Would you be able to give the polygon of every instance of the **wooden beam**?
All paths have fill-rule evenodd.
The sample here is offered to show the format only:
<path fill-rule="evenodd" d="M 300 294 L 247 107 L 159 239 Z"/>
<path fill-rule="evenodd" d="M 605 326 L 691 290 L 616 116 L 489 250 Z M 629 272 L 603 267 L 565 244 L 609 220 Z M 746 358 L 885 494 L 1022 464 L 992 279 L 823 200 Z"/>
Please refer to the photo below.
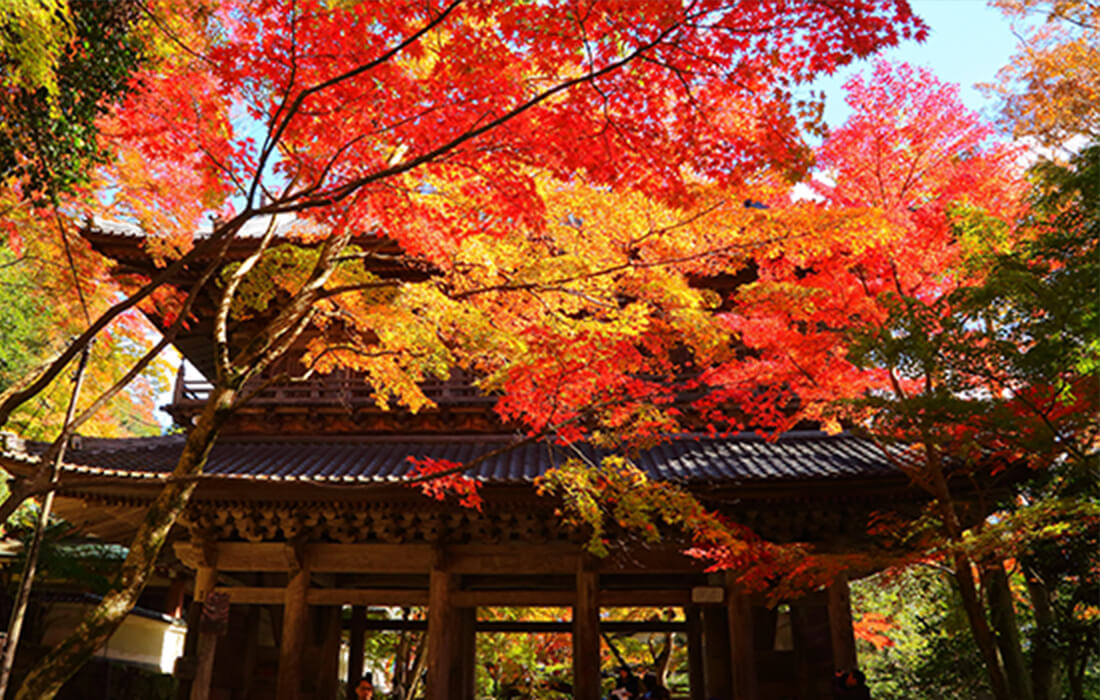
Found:
<path fill-rule="evenodd" d="M 495 589 L 490 590 L 456 591 L 452 593 L 454 607 L 572 607 L 577 594 L 571 590 Z M 422 606 L 428 605 L 428 591 L 420 589 L 311 588 L 307 594 L 307 604 L 312 605 Z M 691 590 L 677 589 L 645 589 L 601 591 L 599 597 L 602 607 L 680 607 L 690 604 Z M 241 586 L 216 587 L 217 592 L 227 594 L 232 604 L 253 604 L 278 605 L 283 603 L 285 595 L 284 588 Z"/>
<path fill-rule="evenodd" d="M 454 593 L 456 606 L 479 607 L 573 607 L 577 592 L 570 590 L 502 589 L 486 590 L 458 591 Z M 600 590 L 598 596 L 601 607 L 681 607 L 691 603 L 691 590 L 677 589 L 644 589 L 642 590 Z"/>
<path fill-rule="evenodd" d="M 754 636 L 754 625 L 751 601 L 739 588 L 732 573 L 726 573 L 727 595 L 728 628 L 731 678 L 733 690 L 732 697 L 738 700 L 757 700 L 758 696 Z"/>
<path fill-rule="evenodd" d="M 301 546 L 303 562 L 311 571 L 339 573 L 428 573 L 433 555 L 430 545 L 408 544 L 365 544 L 309 543 Z M 223 571 L 289 571 L 292 565 L 287 561 L 285 544 L 274 542 L 220 542 L 218 546 L 219 569 Z M 188 567 L 197 568 L 201 563 L 201 554 L 193 543 L 180 542 L 174 545 L 176 556 Z"/>
<path fill-rule="evenodd" d="M 574 574 L 582 551 L 576 546 L 551 543 L 541 545 L 525 543 L 521 544 L 462 544 L 445 547 L 450 571 L 456 574 Z M 402 574 L 426 574 L 431 570 L 434 555 L 432 546 L 425 544 L 394 544 L 317 542 L 302 545 L 303 562 L 312 572 Z M 218 542 L 218 570 L 229 572 L 265 571 L 289 571 L 291 567 L 285 558 L 285 544 L 274 542 Z M 671 549 L 642 551 L 632 555 L 629 562 L 596 562 L 591 565 L 595 572 L 620 573 L 642 572 L 653 573 L 682 573 L 702 571 L 703 566 L 697 561 Z M 190 569 L 202 566 L 203 554 L 193 543 L 181 542 L 174 545 L 177 557 Z"/>
<path fill-rule="evenodd" d="M 386 573 L 428 573 L 434 559 L 433 548 L 428 544 L 406 544 L 394 545 L 322 543 L 313 543 L 305 547 L 305 557 L 307 565 L 314 571 L 342 573 L 359 573 L 363 572 Z"/>
<path fill-rule="evenodd" d="M 691 604 L 691 589 L 637 589 L 635 590 L 600 590 L 599 595 L 600 607 L 683 607 Z"/>
<path fill-rule="evenodd" d="M 428 591 L 413 589 L 324 589 L 317 588 L 309 590 L 308 601 L 310 605 L 351 605 L 398 606 L 402 607 L 411 606 L 423 606 L 429 604 L 429 596 Z"/>
<path fill-rule="evenodd" d="M 492 606 L 511 607 L 565 607 L 572 606 L 576 595 L 574 591 L 520 589 L 514 590 L 456 591 L 453 594 L 454 604 L 458 607 L 488 607 Z"/>
<path fill-rule="evenodd" d="M 460 574 L 471 573 L 556 574 L 569 574 L 575 572 L 580 552 L 578 547 L 563 547 L 559 545 L 504 546 L 475 544 L 447 547 L 451 571 Z"/>
<path fill-rule="evenodd" d="M 847 574 L 840 574 L 828 587 L 828 613 L 833 656 L 834 670 L 857 668 L 857 657 L 850 603 L 850 593 Z"/>
<path fill-rule="evenodd" d="M 586 560 L 580 559 L 576 572 L 576 597 L 573 609 L 572 647 L 573 655 L 573 697 L 577 700 L 599 700 L 601 687 L 600 680 L 600 640 L 599 599 L 598 574 L 585 566 Z"/>
<path fill-rule="evenodd" d="M 496 589 L 492 590 L 454 591 L 455 605 L 461 607 L 572 607 L 576 599 L 576 591 L 525 589 Z M 691 591 L 682 589 L 650 589 L 646 590 L 601 590 L 598 594 L 601 607 L 680 607 L 690 604 Z"/>
<path fill-rule="evenodd" d="M 536 633 L 540 634 L 561 633 L 571 633 L 573 629 L 573 622 L 559 621 L 540 621 L 482 620 L 475 623 L 476 631 L 490 633 Z M 601 632 L 617 634 L 628 634 L 674 632 L 689 632 L 688 623 L 662 620 L 641 620 L 637 621 L 601 621 L 599 627 Z M 369 631 L 423 631 L 428 628 L 425 620 L 390 620 L 368 619 L 365 623 L 365 629 Z"/>
<path fill-rule="evenodd" d="M 308 568 L 302 567 L 291 573 L 285 593 L 282 631 L 276 692 L 276 700 L 299 700 L 302 678 L 302 664 L 308 624 L 308 606 L 307 601 L 310 582 L 310 572 Z"/>
<path fill-rule="evenodd" d="M 217 587 L 215 591 L 228 595 L 231 604 L 281 605 L 286 601 L 286 588 L 263 587 L 232 586 L 230 587 Z"/>
<path fill-rule="evenodd" d="M 423 606 L 428 604 L 428 591 L 415 589 L 333 589 L 311 588 L 307 593 L 307 601 L 309 605 L 328 606 L 359 605 L 394 606 Z M 285 588 L 235 586 L 233 587 L 218 587 L 217 591 L 229 595 L 231 604 L 248 604 L 281 605 L 285 598 Z"/>

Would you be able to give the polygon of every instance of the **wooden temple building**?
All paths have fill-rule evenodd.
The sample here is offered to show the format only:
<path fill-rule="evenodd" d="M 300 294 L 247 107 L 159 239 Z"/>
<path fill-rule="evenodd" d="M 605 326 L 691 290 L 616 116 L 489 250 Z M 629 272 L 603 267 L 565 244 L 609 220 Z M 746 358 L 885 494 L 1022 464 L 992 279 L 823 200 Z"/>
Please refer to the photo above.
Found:
<path fill-rule="evenodd" d="M 196 601 L 228 601 L 228 612 L 220 605 L 193 605 L 185 654 L 175 665 L 182 698 L 331 700 L 336 697 L 345 606 L 352 606 L 349 674 L 353 683 L 360 672 L 364 636 L 383 625 L 365 623 L 360 611 L 367 606 L 424 606 L 427 643 L 426 698 L 473 700 L 476 634 L 511 629 L 478 616 L 483 607 L 558 607 L 572 610 L 568 622 L 513 627 L 570 633 L 573 652 L 572 697 L 597 700 L 601 692 L 601 631 L 671 631 L 687 634 L 691 700 L 766 700 L 831 698 L 833 671 L 857 665 L 846 579 L 775 608 L 766 606 L 764 595 L 742 591 L 730 573 L 706 573 L 704 563 L 684 555 L 677 544 L 633 548 L 602 560 L 585 553 L 584 534 L 563 527 L 555 514 L 557 502 L 535 491 L 534 478 L 578 452 L 552 443 L 527 444 L 484 461 L 470 474 L 478 479 L 484 504 L 481 511 L 427 497 L 399 481 L 411 469 L 410 456 L 465 461 L 509 443 L 515 432 L 495 420 L 490 403 L 460 378 L 425 387 L 438 408 L 413 415 L 381 410 L 352 376 L 333 374 L 307 383 L 266 388 L 237 413 L 217 444 L 165 557 L 192 575 L 171 587 Z M 851 552 L 867 546 L 868 514 L 920 500 L 907 478 L 886 461 L 876 447 L 849 434 L 832 435 L 808 429 L 768 442 L 751 433 L 719 438 L 685 434 L 633 457 L 652 479 L 675 481 L 699 495 L 706 504 L 775 541 L 811 543 L 824 551 Z M 78 478 L 79 487 L 59 494 L 58 514 L 103 541 L 125 543 L 181 452 L 182 435 L 148 438 L 75 440 L 65 455 L 64 477 Z M 601 609 L 621 606 L 682 608 L 681 622 L 615 623 L 601 619 Z M 180 376 L 169 411 L 186 426 L 203 405 L 204 387 Z M 0 467 L 26 474 L 46 446 L 9 440 L 0 454 Z M 114 245 L 116 258 L 136 249 L 129 237 L 103 233 L 99 246 Z M 179 343 L 186 356 L 203 368 L 202 346 L 192 338 Z M 788 616 L 790 634 L 776 634 L 782 614 Z"/>

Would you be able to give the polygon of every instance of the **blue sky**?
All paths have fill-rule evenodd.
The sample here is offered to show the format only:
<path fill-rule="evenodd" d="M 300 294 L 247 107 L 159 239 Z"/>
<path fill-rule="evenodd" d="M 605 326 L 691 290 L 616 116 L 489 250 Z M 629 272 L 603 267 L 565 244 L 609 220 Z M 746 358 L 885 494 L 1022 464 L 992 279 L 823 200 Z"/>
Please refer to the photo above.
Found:
<path fill-rule="evenodd" d="M 892 61 L 903 61 L 932 69 L 940 79 L 960 85 L 962 101 L 970 108 L 992 117 L 992 104 L 973 87 L 975 83 L 992 81 L 998 69 L 1008 62 L 1017 45 L 1010 24 L 997 9 L 988 7 L 984 0 L 909 0 L 914 12 L 930 26 L 930 35 L 924 43 L 908 42 L 880 54 Z M 869 72 L 871 62 L 866 61 L 840 70 L 836 75 L 815 82 L 814 88 L 826 90 L 826 119 L 831 126 L 839 126 L 848 114 L 841 85 L 853 74 L 860 71 Z"/>

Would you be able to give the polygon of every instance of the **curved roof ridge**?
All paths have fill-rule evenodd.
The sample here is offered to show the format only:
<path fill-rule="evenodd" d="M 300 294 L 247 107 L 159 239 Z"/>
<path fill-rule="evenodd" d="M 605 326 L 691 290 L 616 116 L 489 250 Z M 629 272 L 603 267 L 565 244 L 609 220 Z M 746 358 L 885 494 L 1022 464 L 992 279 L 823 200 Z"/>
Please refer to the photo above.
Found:
<path fill-rule="evenodd" d="M 631 455 L 633 462 L 655 480 L 726 485 L 895 477 L 902 474 L 872 442 L 848 433 L 829 435 L 821 431 L 797 431 L 772 441 L 750 432 L 725 437 L 681 433 L 658 445 Z M 228 436 L 214 445 L 204 472 L 211 479 L 305 482 L 391 481 L 409 472 L 413 466 L 409 458 L 458 461 L 468 460 L 506 445 L 514 436 L 327 436 L 306 438 L 279 436 Z M 86 438 L 75 442 L 67 452 L 65 469 L 75 473 L 147 480 L 164 476 L 174 468 L 184 444 L 183 434 L 140 438 Z M 518 444 L 515 448 L 489 458 L 471 470 L 470 475 L 486 483 L 513 484 L 530 483 L 541 474 L 576 454 L 575 448 L 546 441 Z M 28 464 L 48 449 L 47 443 L 28 443 L 24 458 L 5 453 L 5 459 Z M 581 447 L 583 453 L 598 456 L 614 452 Z"/>

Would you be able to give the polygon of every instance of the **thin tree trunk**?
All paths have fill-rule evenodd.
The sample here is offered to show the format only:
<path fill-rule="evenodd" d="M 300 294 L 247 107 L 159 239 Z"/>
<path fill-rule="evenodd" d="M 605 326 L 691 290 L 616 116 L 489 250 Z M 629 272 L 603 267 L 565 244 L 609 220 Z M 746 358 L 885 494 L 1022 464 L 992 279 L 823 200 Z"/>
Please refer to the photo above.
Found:
<path fill-rule="evenodd" d="M 55 493 L 51 489 L 43 498 L 32 541 L 28 550 L 18 592 L 9 624 L 0 665 L 0 698 L 6 696 L 28 602 L 36 573 L 40 551 L 50 519 Z M 64 458 L 68 440 L 67 433 L 76 411 L 82 385 L 90 354 L 90 347 L 86 345 L 80 357 L 71 395 L 60 436 L 49 460 L 48 474 L 51 481 L 55 481 Z M 0 522 L 6 522 L 6 516 Z"/>
<path fill-rule="evenodd" d="M 74 632 L 34 667 L 25 679 L 16 696 L 16 700 L 51 700 L 68 680 L 86 663 L 114 632 L 136 603 L 151 574 L 160 551 L 170 530 L 185 507 L 196 484 L 192 479 L 165 485 L 136 532 L 114 585 L 92 612 L 83 619 Z M 205 464 L 222 424 L 231 412 L 236 392 L 229 388 L 215 387 L 199 419 L 189 434 L 179 461 L 173 473 L 177 478 L 198 475 Z"/>
<path fill-rule="evenodd" d="M 1017 700 L 1009 693 L 1006 677 L 981 599 L 973 576 L 971 559 L 959 550 L 953 554 L 953 572 L 972 633 L 986 667 L 991 690 L 996 700 Z M 925 438 L 925 463 L 927 471 L 927 488 L 937 501 L 947 537 L 953 543 L 962 542 L 963 528 L 943 468 L 943 462 L 934 441 L 926 433 Z"/>
<path fill-rule="evenodd" d="M 140 289 L 103 311 L 80 336 L 69 343 L 64 350 L 0 393 L 0 426 L 5 425 L 13 412 L 27 401 L 41 393 L 88 344 L 117 317 L 126 311 L 137 306 L 142 300 L 154 293 L 186 267 L 199 259 L 212 254 L 219 260 L 240 228 L 256 212 L 247 210 L 215 229 L 209 237 L 197 241 L 194 247 L 184 255 L 161 270 Z"/>
<path fill-rule="evenodd" d="M 996 700 L 1016 700 L 1009 694 L 1006 680 L 991 629 L 986 618 L 984 608 L 978 595 L 971 569 L 971 560 L 962 554 L 955 554 L 954 559 L 954 567 L 953 572 L 975 641 L 978 646 L 989 677 L 991 689 Z"/>
<path fill-rule="evenodd" d="M 1033 700 L 1033 688 L 1020 641 L 1019 631 L 1008 578 L 1001 561 L 981 570 L 982 579 L 996 640 L 1004 665 L 1008 683 L 1015 697 L 1021 700 Z"/>
<path fill-rule="evenodd" d="M 393 670 L 393 684 L 395 689 L 400 688 L 401 694 L 397 696 L 396 700 L 405 700 L 406 695 L 406 691 L 408 687 L 407 678 L 409 667 L 409 641 L 408 643 L 409 632 L 404 630 L 400 633 L 400 637 L 395 652 Z M 405 609 L 402 619 L 407 619 L 407 609 Z"/>
<path fill-rule="evenodd" d="M 1091 651 L 1098 641 L 1095 634 L 1086 634 L 1083 643 L 1073 648 L 1067 661 L 1066 666 L 1071 700 L 1086 700 L 1084 684 L 1085 672 L 1088 666 L 1088 661 L 1091 655 Z"/>
<path fill-rule="evenodd" d="M 1034 700 L 1058 700 L 1061 694 L 1057 684 L 1058 670 L 1061 660 L 1051 643 L 1055 624 L 1049 593 L 1044 582 L 1034 575 L 1025 564 L 1024 569 L 1025 580 L 1035 619 L 1035 629 L 1031 637 L 1031 677 Z"/>
<path fill-rule="evenodd" d="M 664 633 L 662 649 L 656 656 L 654 660 L 654 672 L 661 684 L 667 686 L 667 680 L 675 641 L 675 636 L 671 633 Z"/>
<path fill-rule="evenodd" d="M 416 642 L 414 661 L 408 681 L 407 700 L 411 700 L 416 697 L 423 676 L 427 658 L 426 652 L 427 644 L 426 634 L 420 634 L 415 636 Z"/>

